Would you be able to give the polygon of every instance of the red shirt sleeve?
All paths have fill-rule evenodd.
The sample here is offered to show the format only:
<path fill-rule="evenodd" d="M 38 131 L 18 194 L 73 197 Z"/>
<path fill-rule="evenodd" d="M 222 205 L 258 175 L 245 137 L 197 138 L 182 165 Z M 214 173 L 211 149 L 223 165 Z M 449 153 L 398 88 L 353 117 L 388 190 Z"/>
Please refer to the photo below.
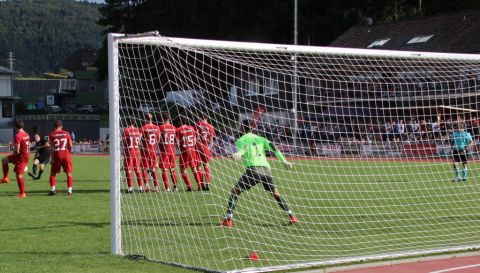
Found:
<path fill-rule="evenodd" d="M 16 145 L 21 143 L 21 136 L 19 136 L 18 133 L 15 137 L 14 145 L 15 143 Z"/>

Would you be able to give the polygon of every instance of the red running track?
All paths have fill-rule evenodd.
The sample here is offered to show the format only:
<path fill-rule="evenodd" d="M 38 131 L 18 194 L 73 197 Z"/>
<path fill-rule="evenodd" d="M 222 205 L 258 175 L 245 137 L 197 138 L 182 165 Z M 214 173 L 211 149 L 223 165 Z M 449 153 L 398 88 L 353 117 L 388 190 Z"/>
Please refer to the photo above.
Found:
<path fill-rule="evenodd" d="M 478 254 L 474 256 L 457 257 L 433 260 L 409 262 L 397 264 L 375 266 L 359 269 L 339 270 L 341 271 L 334 270 L 326 272 L 347 273 L 480 273 L 480 257 Z"/>

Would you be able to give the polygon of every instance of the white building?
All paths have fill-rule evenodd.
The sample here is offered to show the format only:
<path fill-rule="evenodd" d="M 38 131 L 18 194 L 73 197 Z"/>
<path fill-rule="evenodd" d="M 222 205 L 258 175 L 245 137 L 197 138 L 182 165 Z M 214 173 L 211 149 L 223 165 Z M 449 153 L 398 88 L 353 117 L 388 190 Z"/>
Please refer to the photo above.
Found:
<path fill-rule="evenodd" d="M 16 71 L 0 66 L 0 143 L 7 143 L 12 140 L 13 134 L 13 121 L 15 117 L 15 100 L 18 98 L 13 94 L 12 83 L 12 79 L 14 74 L 19 74 Z"/>

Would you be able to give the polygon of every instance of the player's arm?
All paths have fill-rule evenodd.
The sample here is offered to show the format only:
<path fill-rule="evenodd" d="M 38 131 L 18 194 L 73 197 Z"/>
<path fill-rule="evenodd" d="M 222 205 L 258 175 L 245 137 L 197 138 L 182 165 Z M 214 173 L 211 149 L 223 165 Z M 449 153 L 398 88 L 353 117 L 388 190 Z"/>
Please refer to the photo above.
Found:
<path fill-rule="evenodd" d="M 265 147 L 265 148 L 273 152 L 274 152 L 275 156 L 284 164 L 287 169 L 291 169 L 293 167 L 293 163 L 287 161 L 282 152 L 278 149 L 276 147 L 272 142 L 265 143 L 269 146 Z"/>
<path fill-rule="evenodd" d="M 236 151 L 232 156 L 233 159 L 238 160 L 242 160 L 243 155 L 247 152 L 247 148 L 246 150 L 244 143 L 240 140 L 237 140 L 235 144 L 237 149 L 237 153 Z"/>
<path fill-rule="evenodd" d="M 13 150 L 14 154 L 17 155 L 20 153 L 20 147 L 21 139 L 16 137 L 15 140 Z"/>

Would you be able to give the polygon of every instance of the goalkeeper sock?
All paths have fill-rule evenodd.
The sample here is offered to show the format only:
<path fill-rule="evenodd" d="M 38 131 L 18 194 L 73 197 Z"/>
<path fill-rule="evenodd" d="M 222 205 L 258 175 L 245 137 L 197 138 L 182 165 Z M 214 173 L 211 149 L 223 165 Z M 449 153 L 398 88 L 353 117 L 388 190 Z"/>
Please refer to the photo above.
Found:
<path fill-rule="evenodd" d="M 288 205 L 282 196 L 275 196 L 274 194 L 274 197 L 278 204 L 284 211 L 289 212 L 290 210 L 289 206 Z"/>
<path fill-rule="evenodd" d="M 459 179 L 459 168 L 457 167 L 455 167 L 455 178 L 458 179 Z"/>
<path fill-rule="evenodd" d="M 463 169 L 463 179 L 467 179 L 467 167 L 466 167 L 464 168 Z"/>
<path fill-rule="evenodd" d="M 231 194 L 228 201 L 227 215 L 227 218 L 230 219 L 232 218 L 230 217 L 228 217 L 228 215 L 234 216 L 233 215 L 233 211 L 235 210 L 237 199 L 238 201 L 238 195 L 234 194 Z"/>
<path fill-rule="evenodd" d="M 37 167 L 37 165 L 35 164 L 33 164 L 32 169 L 33 175 L 36 175 Z"/>

